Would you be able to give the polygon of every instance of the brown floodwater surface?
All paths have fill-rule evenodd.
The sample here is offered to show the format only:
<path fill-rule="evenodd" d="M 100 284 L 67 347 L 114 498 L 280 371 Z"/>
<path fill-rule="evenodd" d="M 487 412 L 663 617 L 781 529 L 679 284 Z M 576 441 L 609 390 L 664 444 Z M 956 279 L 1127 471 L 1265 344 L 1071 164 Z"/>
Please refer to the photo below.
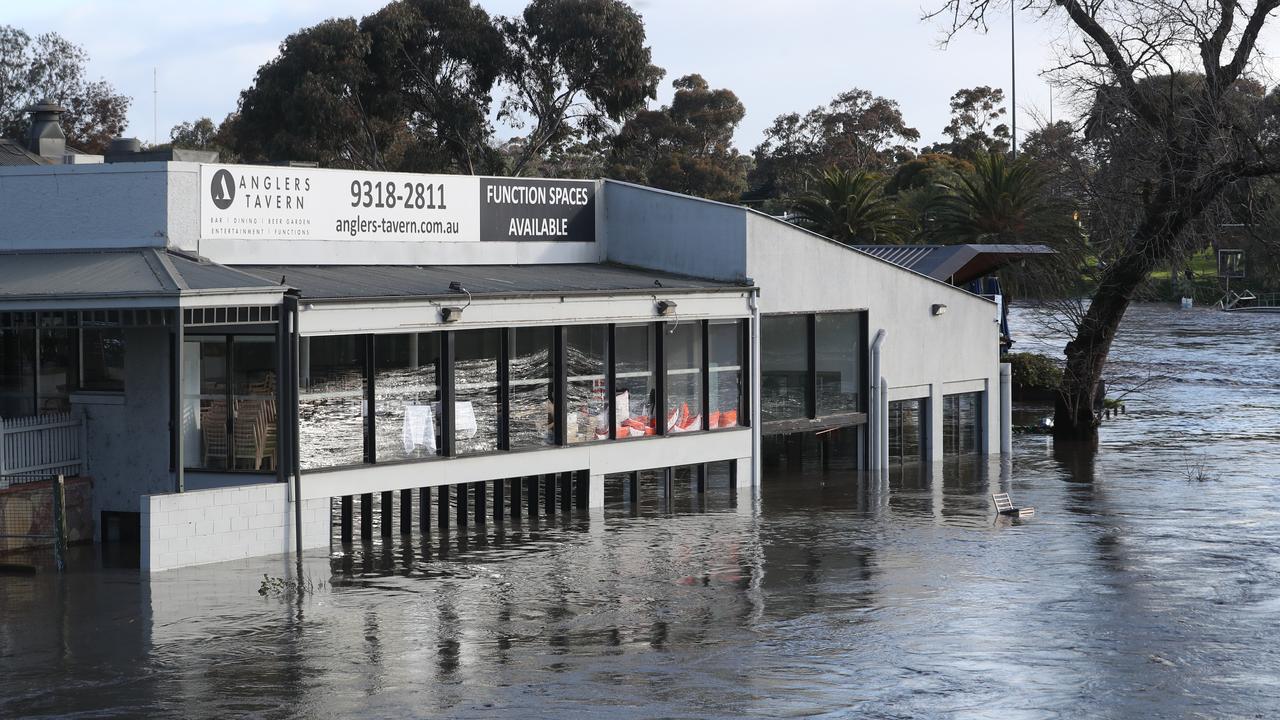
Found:
<path fill-rule="evenodd" d="M 1280 712 L 1280 315 L 1246 317 L 1144 304 L 1133 308 L 1120 332 L 1108 374 L 1113 389 L 1141 386 L 1125 398 L 1127 414 L 1105 424 L 1096 454 L 1040 436 L 1017 436 L 1012 463 L 979 458 L 893 474 L 886 488 L 852 472 L 811 466 L 769 468 L 759 497 L 731 502 L 725 477 L 714 476 L 703 502 L 684 479 L 670 514 L 651 485 L 634 513 L 611 484 L 606 511 L 401 536 L 307 556 L 302 570 L 311 590 L 299 597 L 259 596 L 262 575 L 291 577 L 297 566 L 287 558 L 249 560 L 140 577 L 136 570 L 105 568 L 86 547 L 68 575 L 0 576 L 0 717 L 721 718 L 747 717 L 1020 718 L 1255 718 Z M 1013 317 L 1019 349 L 1060 349 L 1064 339 L 1035 332 L 1041 319 L 1021 309 Z M 1027 521 L 995 521 L 988 494 L 1003 489 L 1038 512 Z"/>

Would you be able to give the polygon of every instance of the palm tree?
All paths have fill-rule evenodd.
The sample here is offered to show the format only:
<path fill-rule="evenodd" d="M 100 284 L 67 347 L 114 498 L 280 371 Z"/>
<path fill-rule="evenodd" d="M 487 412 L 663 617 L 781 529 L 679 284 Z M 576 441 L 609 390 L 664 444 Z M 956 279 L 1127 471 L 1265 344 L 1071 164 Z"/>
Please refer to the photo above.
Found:
<path fill-rule="evenodd" d="M 878 177 L 865 171 L 852 172 L 836 168 L 832 168 L 811 179 L 811 187 L 788 202 L 789 209 L 796 224 L 844 244 L 899 244 L 909 235 L 909 223 L 893 200 L 883 195 L 883 183 Z"/>
<path fill-rule="evenodd" d="M 946 193 L 938 197 L 925 232 L 932 241 L 947 244 L 970 243 L 1043 243 L 1059 247 L 1065 239 L 1079 240 L 1080 230 L 1067 205 L 1046 192 L 1046 178 L 1038 166 L 1027 159 L 1008 160 L 1002 152 L 976 156 L 972 172 L 959 176 Z"/>

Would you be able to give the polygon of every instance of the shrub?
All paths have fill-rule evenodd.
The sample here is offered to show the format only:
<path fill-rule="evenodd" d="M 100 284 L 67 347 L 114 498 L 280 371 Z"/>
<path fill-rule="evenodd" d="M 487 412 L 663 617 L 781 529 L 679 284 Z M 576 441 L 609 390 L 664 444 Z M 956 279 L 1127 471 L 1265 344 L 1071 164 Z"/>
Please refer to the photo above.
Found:
<path fill-rule="evenodd" d="M 1027 389 L 1057 390 L 1062 382 L 1062 369 L 1049 357 L 1033 353 L 1025 352 L 1022 353 L 1011 353 L 1006 356 L 1006 361 L 1011 364 L 1012 382 L 1016 387 Z"/>

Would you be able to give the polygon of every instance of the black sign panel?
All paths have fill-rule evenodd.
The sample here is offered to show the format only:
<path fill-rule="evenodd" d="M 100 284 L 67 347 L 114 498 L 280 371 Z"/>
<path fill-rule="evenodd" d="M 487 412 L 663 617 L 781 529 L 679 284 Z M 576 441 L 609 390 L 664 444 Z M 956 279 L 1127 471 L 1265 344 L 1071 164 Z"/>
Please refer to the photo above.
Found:
<path fill-rule="evenodd" d="M 595 183 L 591 181 L 569 181 L 511 178 L 480 178 L 480 236 L 482 241 L 518 241 L 591 242 L 595 241 Z"/>

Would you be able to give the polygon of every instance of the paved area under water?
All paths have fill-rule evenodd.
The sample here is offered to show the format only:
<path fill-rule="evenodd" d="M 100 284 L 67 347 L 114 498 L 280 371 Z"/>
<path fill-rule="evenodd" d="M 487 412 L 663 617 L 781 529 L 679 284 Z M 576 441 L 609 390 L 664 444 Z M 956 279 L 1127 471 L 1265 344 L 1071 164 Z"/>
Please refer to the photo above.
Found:
<path fill-rule="evenodd" d="M 705 507 L 686 491 L 669 515 L 652 494 L 635 514 L 620 501 L 602 513 L 405 536 L 307 557 L 302 572 L 311 589 L 300 596 L 258 595 L 262 575 L 291 576 L 297 566 L 285 559 L 254 560 L 139 577 L 137 571 L 101 567 L 29 577 L 0 576 L 0 717 L 746 717 L 1029 718 L 1274 717 L 1280 706 L 1280 319 L 1140 305 L 1131 312 L 1115 349 L 1111 386 L 1140 384 L 1122 417 L 1106 425 L 1096 454 L 1036 436 L 1019 436 L 1012 464 L 974 460 L 893 476 L 887 489 L 845 470 L 772 469 L 759 499 L 732 503 L 721 480 L 713 479 Z M 988 495 L 999 487 L 1038 510 L 1028 522 L 994 521 Z M 1019 345 L 1061 347 L 1061 338 L 1036 336 Z M 1039 324 L 1031 314 L 1020 313 L 1015 333 Z"/>

